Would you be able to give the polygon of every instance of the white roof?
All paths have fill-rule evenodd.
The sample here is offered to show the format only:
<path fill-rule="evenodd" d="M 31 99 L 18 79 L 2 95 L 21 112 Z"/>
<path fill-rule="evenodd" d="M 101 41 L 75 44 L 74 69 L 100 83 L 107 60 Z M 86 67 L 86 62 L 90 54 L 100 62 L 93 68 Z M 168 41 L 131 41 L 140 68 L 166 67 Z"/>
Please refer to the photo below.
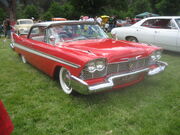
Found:
<path fill-rule="evenodd" d="M 19 19 L 16 21 L 34 21 L 31 19 Z"/>
<path fill-rule="evenodd" d="M 72 20 L 74 21 L 70 20 L 72 21 L 50 21 L 37 23 L 32 26 L 43 26 L 47 27 L 55 25 L 66 24 L 96 24 L 96 22 L 86 21 L 80 21 L 74 20 L 76 21 Z"/>
<path fill-rule="evenodd" d="M 152 19 L 180 19 L 180 16 L 157 16 L 155 17 L 148 17 L 143 19 L 136 23 L 132 25 L 132 27 L 135 26 L 142 25 L 140 24 L 147 20 Z"/>
<path fill-rule="evenodd" d="M 158 16 L 154 17 L 149 17 L 145 19 L 158 19 L 156 18 L 165 19 L 173 19 L 171 18 L 175 19 L 180 18 L 180 16 Z"/>

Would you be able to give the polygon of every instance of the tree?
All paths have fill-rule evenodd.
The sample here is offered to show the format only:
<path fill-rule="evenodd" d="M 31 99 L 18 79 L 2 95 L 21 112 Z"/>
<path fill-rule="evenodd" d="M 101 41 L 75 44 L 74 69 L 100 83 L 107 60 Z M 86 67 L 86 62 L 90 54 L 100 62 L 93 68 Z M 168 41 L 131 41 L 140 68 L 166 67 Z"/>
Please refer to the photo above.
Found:
<path fill-rule="evenodd" d="M 53 16 L 54 17 L 64 17 L 62 16 L 63 12 L 62 8 L 59 3 L 55 2 L 52 2 L 51 7 L 50 5 L 49 11 Z"/>
<path fill-rule="evenodd" d="M 40 18 L 39 17 L 39 12 L 37 8 L 35 8 L 37 7 L 33 5 L 29 5 L 25 7 L 27 8 L 24 9 L 24 14 L 26 18 L 30 18 L 34 17 L 36 19 Z"/>
<path fill-rule="evenodd" d="M 53 17 L 53 16 L 48 10 L 42 17 L 42 19 L 46 21 L 50 21 Z"/>
<path fill-rule="evenodd" d="M 179 11 L 180 7 L 179 0 L 158 0 L 158 3 L 155 5 L 158 10 L 158 12 L 162 15 L 175 15 L 180 14 L 180 9 Z"/>
<path fill-rule="evenodd" d="M 74 6 L 76 13 L 77 11 L 79 15 L 92 15 L 92 16 L 96 15 L 102 11 L 103 9 L 103 5 L 104 7 L 106 2 L 103 0 L 70 0 L 70 3 Z"/>
<path fill-rule="evenodd" d="M 2 23 L 6 16 L 6 12 L 4 12 L 4 11 L 1 7 L 0 9 L 0 23 L 1 21 L 0 25 Z"/>
<path fill-rule="evenodd" d="M 0 7 L 4 9 L 5 9 L 5 10 L 8 14 L 10 18 L 10 20 L 14 20 L 12 21 L 16 20 L 16 0 L 0 0 Z"/>

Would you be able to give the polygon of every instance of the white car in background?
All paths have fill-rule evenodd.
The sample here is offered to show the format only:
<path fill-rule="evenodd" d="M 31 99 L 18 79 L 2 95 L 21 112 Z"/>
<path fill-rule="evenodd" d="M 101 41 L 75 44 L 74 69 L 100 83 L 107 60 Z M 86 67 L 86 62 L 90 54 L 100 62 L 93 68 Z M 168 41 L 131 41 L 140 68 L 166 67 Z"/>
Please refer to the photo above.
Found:
<path fill-rule="evenodd" d="M 131 26 L 127 27 L 120 27 L 112 29 L 111 34 L 118 40 L 126 40 L 135 42 L 139 42 L 156 45 L 161 47 L 167 50 L 176 51 L 180 52 L 180 16 L 161 16 L 159 17 L 152 17 L 146 18 L 138 22 Z"/>
<path fill-rule="evenodd" d="M 15 32 L 19 34 L 28 34 L 29 31 L 32 25 L 34 24 L 32 19 L 18 19 L 16 22 L 15 27 L 14 25 L 15 29 Z"/>

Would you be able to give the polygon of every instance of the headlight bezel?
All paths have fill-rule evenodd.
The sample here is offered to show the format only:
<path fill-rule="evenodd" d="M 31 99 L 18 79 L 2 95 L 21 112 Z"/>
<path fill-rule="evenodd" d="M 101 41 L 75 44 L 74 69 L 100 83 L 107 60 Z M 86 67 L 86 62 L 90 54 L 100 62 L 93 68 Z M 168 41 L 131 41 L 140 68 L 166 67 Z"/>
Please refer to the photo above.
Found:
<path fill-rule="evenodd" d="M 106 65 L 106 59 L 104 58 L 99 58 L 101 59 L 96 59 L 88 62 L 86 65 L 84 69 L 89 72 L 92 73 L 96 72 L 97 71 L 101 72 L 102 71 L 105 69 Z"/>
<path fill-rule="evenodd" d="M 152 60 L 153 61 L 157 61 L 161 58 L 162 54 L 162 50 L 157 50 L 153 52 L 152 52 L 151 56 L 150 56 Z"/>

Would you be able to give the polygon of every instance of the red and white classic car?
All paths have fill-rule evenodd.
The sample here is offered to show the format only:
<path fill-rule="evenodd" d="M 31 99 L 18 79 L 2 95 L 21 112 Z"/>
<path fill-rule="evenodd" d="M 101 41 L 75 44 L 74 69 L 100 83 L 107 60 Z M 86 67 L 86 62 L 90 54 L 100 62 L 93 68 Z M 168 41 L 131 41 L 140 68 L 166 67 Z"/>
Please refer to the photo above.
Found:
<path fill-rule="evenodd" d="M 117 41 L 113 39 L 108 38 L 105 32 L 95 22 L 75 21 L 63 21 L 59 22 L 45 22 L 34 24 L 31 28 L 27 36 L 23 35 L 17 35 L 15 32 L 13 35 L 13 41 L 10 46 L 19 54 L 22 59 L 24 63 L 28 62 L 52 77 L 58 77 L 62 89 L 66 94 L 70 94 L 74 91 L 83 94 L 88 94 L 92 93 L 105 91 L 117 88 L 128 86 L 134 84 L 143 80 L 146 75 L 155 75 L 165 70 L 167 63 L 159 61 L 161 55 L 162 49 L 158 47 L 153 46 L 149 46 L 145 44 L 136 43 L 127 41 Z"/>

